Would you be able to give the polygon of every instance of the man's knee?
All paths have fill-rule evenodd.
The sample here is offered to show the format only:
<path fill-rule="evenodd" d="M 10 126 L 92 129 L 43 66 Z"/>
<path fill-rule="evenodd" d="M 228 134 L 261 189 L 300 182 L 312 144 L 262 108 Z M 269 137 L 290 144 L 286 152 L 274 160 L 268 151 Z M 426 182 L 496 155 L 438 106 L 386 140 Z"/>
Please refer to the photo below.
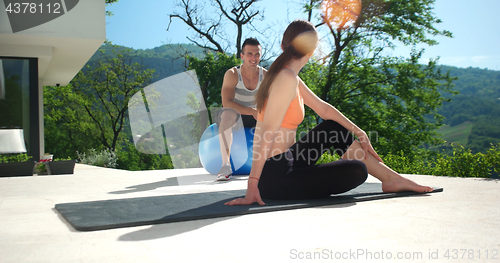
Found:
<path fill-rule="evenodd" d="M 222 125 L 227 125 L 231 126 L 236 122 L 237 118 L 238 115 L 234 111 L 230 110 L 225 110 L 227 111 L 223 111 L 220 116 L 221 124 Z"/>

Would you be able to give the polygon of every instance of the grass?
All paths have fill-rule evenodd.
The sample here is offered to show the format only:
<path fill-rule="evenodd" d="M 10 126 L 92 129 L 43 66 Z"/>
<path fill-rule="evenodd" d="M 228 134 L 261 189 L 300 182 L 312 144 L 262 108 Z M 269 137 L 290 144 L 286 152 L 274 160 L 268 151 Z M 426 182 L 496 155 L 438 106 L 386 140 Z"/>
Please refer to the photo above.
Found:
<path fill-rule="evenodd" d="M 452 142 L 461 144 L 462 145 L 467 145 L 469 136 L 471 133 L 472 128 L 474 124 L 471 122 L 465 122 L 461 124 L 453 127 L 452 127 L 448 125 L 445 125 L 439 129 L 437 131 L 441 138 L 448 142 Z"/>

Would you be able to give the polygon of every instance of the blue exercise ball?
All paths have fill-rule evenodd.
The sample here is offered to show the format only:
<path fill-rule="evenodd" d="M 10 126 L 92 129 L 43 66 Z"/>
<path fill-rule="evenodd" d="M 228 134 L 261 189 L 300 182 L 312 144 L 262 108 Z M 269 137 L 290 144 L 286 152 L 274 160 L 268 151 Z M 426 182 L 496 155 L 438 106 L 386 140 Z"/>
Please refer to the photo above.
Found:
<path fill-rule="evenodd" d="M 233 139 L 230 154 L 230 159 L 233 175 L 249 175 L 252 163 L 253 138 L 254 134 L 254 128 L 249 128 L 245 127 L 233 132 Z M 218 128 L 217 124 L 212 124 L 203 132 L 199 145 L 199 156 L 202 166 L 211 174 L 217 174 L 222 166 L 222 159 L 220 149 Z"/>

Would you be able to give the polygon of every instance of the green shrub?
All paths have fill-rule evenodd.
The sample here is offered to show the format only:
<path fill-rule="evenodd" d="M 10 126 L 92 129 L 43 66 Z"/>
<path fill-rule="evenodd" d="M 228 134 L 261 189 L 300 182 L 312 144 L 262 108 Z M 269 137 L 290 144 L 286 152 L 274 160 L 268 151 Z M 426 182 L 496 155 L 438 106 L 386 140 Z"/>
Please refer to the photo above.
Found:
<path fill-rule="evenodd" d="M 414 163 L 410 161 L 410 158 L 406 156 L 405 157 L 403 153 L 400 153 L 400 155 L 391 155 L 381 156 L 381 157 L 386 165 L 399 173 L 409 174 L 410 173 L 414 173 L 415 171 L 413 167 Z"/>
<path fill-rule="evenodd" d="M 31 158 L 31 156 L 29 156 L 25 153 L 21 154 L 10 154 L 0 155 L 0 163 L 8 163 L 21 162 L 25 162 L 30 160 Z"/>
<path fill-rule="evenodd" d="M 398 154 L 389 154 L 381 157 L 384 162 L 384 164 L 396 171 L 396 172 L 406 174 L 418 174 L 427 175 L 433 173 L 433 169 L 432 164 L 436 158 L 439 158 L 439 154 L 434 153 L 427 151 L 420 150 L 415 152 L 411 155 L 405 155 L 402 151 Z"/>
<path fill-rule="evenodd" d="M 68 156 L 69 157 L 63 158 L 55 158 L 54 161 L 63 161 L 74 160 L 74 159 Z"/>
<path fill-rule="evenodd" d="M 445 175 L 455 177 L 477 177 L 488 178 L 490 173 L 489 172 L 491 167 L 487 159 L 483 153 L 479 153 L 473 154 L 470 149 L 466 149 L 461 145 L 454 146 L 452 156 L 448 156 L 444 159 L 447 161 L 436 162 L 436 166 L 443 165 L 443 167 L 440 167 L 440 174 L 435 175 Z M 445 173 L 445 168 L 447 170 Z"/>
<path fill-rule="evenodd" d="M 500 174 L 500 144 L 496 145 L 491 145 L 487 152 L 486 157 L 487 162 L 490 164 L 492 169 L 495 173 Z"/>
<path fill-rule="evenodd" d="M 84 153 L 81 154 L 77 152 L 78 157 L 78 161 L 83 164 L 88 164 L 90 165 L 110 168 L 116 168 L 117 166 L 117 161 L 118 159 L 116 154 L 114 151 L 107 149 L 98 152 L 94 149 L 89 149 L 91 150 L 87 153 L 88 154 Z"/>
<path fill-rule="evenodd" d="M 130 171 L 149 170 L 172 169 L 174 168 L 171 161 L 170 156 L 166 155 L 146 154 L 142 153 L 138 151 L 133 143 L 128 143 L 123 149 L 117 150 L 118 160 L 118 164 L 121 169 L 130 170 Z"/>
<path fill-rule="evenodd" d="M 316 164 L 322 164 L 336 161 L 340 159 L 340 156 L 337 154 L 331 155 L 328 151 L 324 153 L 317 162 Z"/>
<path fill-rule="evenodd" d="M 480 153 L 472 153 L 470 149 L 465 149 L 462 145 L 452 144 L 453 151 L 451 155 L 437 153 L 435 152 L 422 150 L 416 151 L 410 156 L 404 155 L 404 153 L 394 154 L 388 154 L 381 157 L 386 165 L 399 173 L 408 174 L 417 174 L 441 176 L 462 177 L 471 177 L 488 178 L 493 175 L 493 172 L 500 173 L 500 145 L 492 145 L 486 154 Z M 327 152 L 319 159 L 318 164 L 334 161 L 341 157 L 331 155 Z"/>

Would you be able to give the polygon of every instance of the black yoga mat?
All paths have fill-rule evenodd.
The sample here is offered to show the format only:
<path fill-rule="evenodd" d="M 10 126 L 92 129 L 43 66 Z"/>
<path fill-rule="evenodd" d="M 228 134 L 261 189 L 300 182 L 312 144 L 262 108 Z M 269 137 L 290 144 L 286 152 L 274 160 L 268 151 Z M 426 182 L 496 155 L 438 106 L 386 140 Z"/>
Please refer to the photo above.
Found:
<path fill-rule="evenodd" d="M 366 183 L 348 192 L 321 199 L 295 200 L 262 200 L 267 204 L 263 206 L 256 204 L 248 206 L 227 206 L 223 204 L 237 197 L 245 196 L 245 190 L 238 190 L 176 195 L 134 198 L 85 202 L 56 204 L 55 208 L 76 230 L 83 231 L 103 230 L 107 229 L 174 222 L 239 215 L 322 206 L 357 202 L 416 195 L 420 194 L 413 192 L 385 193 L 381 192 L 381 183 Z M 434 192 L 442 192 L 444 188 L 435 188 Z"/>

